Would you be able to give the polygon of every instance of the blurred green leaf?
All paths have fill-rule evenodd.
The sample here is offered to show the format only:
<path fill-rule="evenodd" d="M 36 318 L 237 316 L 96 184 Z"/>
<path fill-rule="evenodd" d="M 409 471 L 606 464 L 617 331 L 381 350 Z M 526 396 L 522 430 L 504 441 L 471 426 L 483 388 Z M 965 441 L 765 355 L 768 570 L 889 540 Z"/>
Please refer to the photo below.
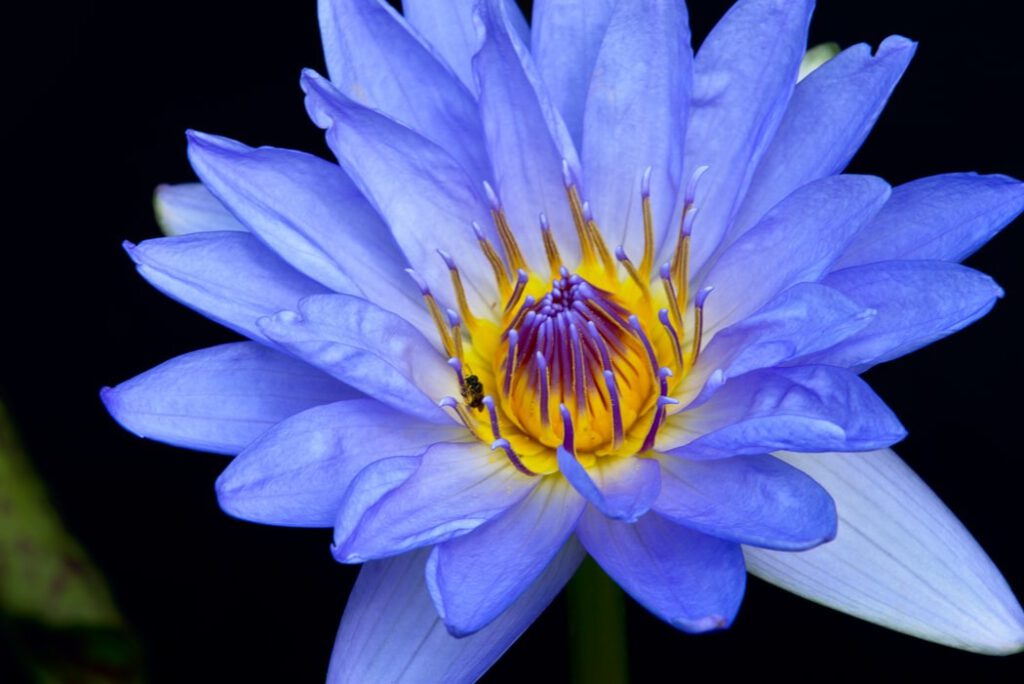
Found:
<path fill-rule="evenodd" d="M 142 682 L 141 651 L 116 608 L 104 578 L 75 539 L 68 533 L 51 503 L 46 489 L 20 446 L 7 413 L 0 404 L 0 629 L 33 682 Z"/>

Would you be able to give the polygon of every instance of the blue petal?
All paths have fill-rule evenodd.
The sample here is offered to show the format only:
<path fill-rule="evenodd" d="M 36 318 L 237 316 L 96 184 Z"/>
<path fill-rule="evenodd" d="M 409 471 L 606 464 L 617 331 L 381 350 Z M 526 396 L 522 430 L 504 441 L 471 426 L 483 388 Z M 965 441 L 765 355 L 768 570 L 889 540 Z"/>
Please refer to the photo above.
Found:
<path fill-rule="evenodd" d="M 889 185 L 876 177 L 847 175 L 826 178 L 809 184 L 793 193 L 770 211 L 759 223 L 726 249 L 702 284 L 716 288 L 707 301 L 705 312 L 705 331 L 712 331 L 743 318 L 756 310 L 784 289 L 799 282 L 815 281 L 825 274 L 862 226 L 875 215 L 889 196 Z"/>
<path fill-rule="evenodd" d="M 173 185 L 163 184 L 157 187 L 154 194 L 154 207 L 158 223 L 165 234 L 169 236 L 182 235 L 197 232 L 226 231 L 246 231 L 245 227 L 200 183 L 185 183 Z"/>
<path fill-rule="evenodd" d="M 572 265 L 578 254 L 578 245 L 563 182 L 562 161 L 566 160 L 573 171 L 579 173 L 577 154 L 561 116 L 551 102 L 527 48 L 515 34 L 504 9 L 504 0 L 482 0 L 478 6 L 480 24 L 485 36 L 480 50 L 473 59 L 473 67 L 480 86 L 480 110 L 500 198 L 528 262 L 538 270 L 547 263 L 537 217 L 543 211 L 549 219 L 552 231 L 565 260 Z"/>
<path fill-rule="evenodd" d="M 836 515 L 834 502 L 826 490 L 802 472 L 771 456 L 761 455 L 702 461 L 668 457 L 662 459 L 662 490 L 653 510 L 668 519 L 712 536 L 740 543 L 791 551 L 810 548 L 832 539 L 836 532 Z"/>
<path fill-rule="evenodd" d="M 740 455 L 757 455 L 781 449 L 804 452 L 840 450 L 845 451 L 863 451 L 890 445 L 902 439 L 906 433 L 894 415 L 866 384 L 849 370 L 827 366 L 799 366 L 755 371 L 725 383 L 707 402 L 696 408 L 671 417 L 669 422 L 679 421 L 686 433 L 697 436 L 684 444 L 672 443 L 672 438 L 680 431 L 665 431 L 656 443 L 656 448 L 671 455 L 700 459 L 723 458 Z"/>
<path fill-rule="evenodd" d="M 961 265 L 940 261 L 890 261 L 848 268 L 830 274 L 822 281 L 862 305 L 876 310 L 877 314 L 866 327 L 834 347 L 812 356 L 809 362 L 847 367 L 859 373 L 876 364 L 891 360 L 929 344 L 961 329 L 988 313 L 1004 292 L 990 277 Z"/>
<path fill-rule="evenodd" d="M 402 123 L 450 152 L 470 175 L 482 179 L 489 177 L 489 164 L 483 144 L 483 134 L 474 97 L 458 79 L 407 26 L 405 20 L 382 0 L 319 0 L 319 17 L 326 62 L 331 81 L 346 96 Z"/>
<path fill-rule="evenodd" d="M 224 454 L 236 454 L 269 428 L 288 417 L 319 405 L 359 396 L 357 392 L 306 364 L 254 343 L 244 342 L 222 345 L 189 353 L 170 360 L 132 379 L 100 393 L 108 412 L 124 427 L 137 435 L 184 447 Z"/>
<path fill-rule="evenodd" d="M 426 570 L 427 585 L 439 614 L 453 637 L 463 637 L 484 628 L 497 618 L 531 586 L 566 543 L 584 509 L 585 501 L 559 476 L 547 477 L 524 499 L 501 515 L 470 533 L 436 546 L 427 563 Z"/>
<path fill-rule="evenodd" d="M 433 328 L 419 292 L 404 272 L 407 262 L 382 221 L 344 172 L 337 166 L 305 153 L 269 147 L 254 149 L 224 138 L 191 132 L 189 154 L 194 168 L 212 190 L 249 228 L 279 255 L 300 271 L 338 292 L 362 296 L 428 330 Z"/>
<path fill-rule="evenodd" d="M 424 564 L 429 551 L 425 550 L 365 564 L 350 595 L 332 655 L 327 684 L 364 684 L 370 682 L 393 682 L 397 684 L 418 684 L 422 682 L 467 683 L 477 681 L 547 606 L 576 570 L 583 557 L 583 552 L 576 539 L 571 539 L 532 586 L 500 616 L 481 631 L 464 638 L 453 638 L 442 625 L 424 584 Z"/>
<path fill-rule="evenodd" d="M 898 35 L 884 39 L 874 56 L 867 44 L 855 45 L 831 59 L 798 84 L 777 132 L 754 176 L 733 228 L 734 235 L 742 232 L 752 225 L 772 207 L 796 189 L 809 182 L 842 171 L 866 138 L 915 52 L 917 44 Z"/>
<path fill-rule="evenodd" d="M 257 320 L 281 310 L 294 308 L 303 297 L 329 292 L 326 288 L 296 271 L 250 234 L 239 232 L 209 232 L 148 240 L 137 245 L 126 244 L 126 249 L 143 277 L 163 293 L 225 326 L 253 339 L 267 340 L 257 325 Z"/>
<path fill-rule="evenodd" d="M 439 247 L 455 257 L 466 281 L 470 303 L 475 307 L 488 307 L 496 302 L 497 292 L 488 262 L 481 255 L 471 226 L 474 221 L 479 223 L 493 242 L 496 238 L 479 179 L 472 179 L 448 152 L 420 135 L 383 115 L 347 99 L 323 79 L 306 70 L 301 81 L 307 96 L 306 104 L 315 122 L 327 130 L 328 143 L 344 169 L 387 223 L 403 252 L 439 298 L 449 304 L 449 270 L 436 251 Z"/>
<path fill-rule="evenodd" d="M 573 487 L 605 515 L 614 519 L 633 522 L 646 513 L 657 498 L 660 490 L 660 470 L 657 460 L 633 456 L 618 458 L 599 458 L 589 470 L 581 465 L 575 456 L 562 447 L 558 447 L 557 457 L 560 470 Z"/>
<path fill-rule="evenodd" d="M 971 173 L 955 173 L 921 178 L 895 188 L 889 201 L 878 214 L 855 238 L 835 268 L 843 268 L 872 262 L 899 259 L 931 259 L 951 261 L 963 260 L 984 244 L 1024 210 L 1024 183 L 1002 175 L 983 176 Z"/>
<path fill-rule="evenodd" d="M 347 488 L 358 473 L 373 461 L 400 456 L 419 456 L 433 443 L 459 439 L 466 434 L 461 427 L 436 425 L 415 420 L 368 398 L 338 402 L 310 409 L 285 420 L 268 431 L 232 461 L 216 482 L 219 504 L 230 515 L 251 521 L 277 525 L 312 527 L 331 527 L 335 521 Z"/>
<path fill-rule="evenodd" d="M 814 601 L 914 636 L 958 648 L 989 654 L 1009 654 L 1024 650 L 1024 612 L 996 567 L 966 529 L 927 486 L 890 449 L 864 454 L 782 454 L 778 456 L 816 478 L 834 497 L 840 520 L 836 540 L 803 553 L 783 553 L 759 549 L 744 549 L 751 573 Z M 978 452 L 962 455 L 977 462 Z"/>
<path fill-rule="evenodd" d="M 389 492 L 369 507 L 365 506 L 367 499 L 354 483 L 347 493 L 335 529 L 335 557 L 342 562 L 351 563 L 398 554 L 424 545 L 435 544 L 467 533 L 500 514 L 525 497 L 539 482 L 538 478 L 524 475 L 511 466 L 502 451 L 492 452 L 484 445 L 475 441 L 471 443 L 436 444 L 425 452 L 419 467 L 403 484 Z"/>
<path fill-rule="evenodd" d="M 644 247 L 641 205 L 642 178 L 647 167 L 651 167 L 650 188 L 655 244 L 660 246 L 673 224 L 676 196 L 681 184 L 683 150 L 693 76 L 693 61 L 686 8 L 682 1 L 640 0 L 618 3 L 598 55 L 587 94 L 583 136 L 584 185 L 596 219 L 604 233 L 638 259 Z"/>
<path fill-rule="evenodd" d="M 699 166 L 709 166 L 696 198 L 700 211 L 695 223 L 692 262 L 695 271 L 699 269 L 721 242 L 756 169 L 782 118 L 797 80 L 798 68 L 806 47 L 807 28 L 814 3 L 810 0 L 739 0 L 721 19 L 701 46 L 694 63 L 693 99 L 685 149 L 684 179 L 688 179 Z"/>
<path fill-rule="evenodd" d="M 474 20 L 474 9 L 478 0 L 446 0 L 442 3 L 435 0 L 403 0 L 402 5 L 406 20 L 437 50 L 466 86 L 476 92 L 477 85 L 472 71 L 471 60 L 480 47 L 480 40 Z M 503 0 L 509 19 L 516 34 L 523 43 L 529 42 L 529 29 L 525 18 L 516 3 L 511 0 Z"/>
<path fill-rule="evenodd" d="M 460 394 L 455 374 L 441 355 L 417 329 L 400 317 L 384 310 L 365 300 L 346 295 L 327 295 L 306 298 L 300 302 L 297 311 L 284 311 L 259 321 L 260 328 L 270 339 L 308 362 L 386 404 L 404 412 L 432 422 L 446 424 L 452 421 L 436 404 L 442 396 Z"/>
<path fill-rule="evenodd" d="M 756 313 L 718 332 L 701 354 L 691 375 L 704 380 L 713 370 L 721 370 L 723 380 L 752 371 L 783 364 L 834 346 L 861 330 L 870 323 L 875 314 L 870 305 L 857 303 L 836 289 L 816 283 L 799 283 L 781 293 Z"/>
<path fill-rule="evenodd" d="M 670 522 L 652 513 L 632 524 L 610 520 L 589 507 L 581 520 L 577 535 L 585 548 L 609 575 L 643 606 L 675 627 L 688 632 L 701 632 L 728 627 L 736 615 L 744 593 L 746 576 L 742 553 L 738 544 L 718 539 Z"/>
<path fill-rule="evenodd" d="M 535 57 L 539 72 L 551 95 L 551 99 L 561 113 L 572 138 L 577 145 L 582 141 L 584 106 L 592 72 L 617 0 L 534 0 L 531 27 L 531 51 Z"/>

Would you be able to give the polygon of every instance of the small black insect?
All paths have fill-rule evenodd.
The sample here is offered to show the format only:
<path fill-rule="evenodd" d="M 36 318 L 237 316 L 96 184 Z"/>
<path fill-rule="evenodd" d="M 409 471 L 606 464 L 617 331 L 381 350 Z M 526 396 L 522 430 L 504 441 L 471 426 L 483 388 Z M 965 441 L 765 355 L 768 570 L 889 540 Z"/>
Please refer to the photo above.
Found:
<path fill-rule="evenodd" d="M 479 411 L 483 409 L 484 388 L 477 375 L 469 375 L 465 378 L 465 382 L 461 390 L 461 394 L 468 407 L 473 408 Z"/>

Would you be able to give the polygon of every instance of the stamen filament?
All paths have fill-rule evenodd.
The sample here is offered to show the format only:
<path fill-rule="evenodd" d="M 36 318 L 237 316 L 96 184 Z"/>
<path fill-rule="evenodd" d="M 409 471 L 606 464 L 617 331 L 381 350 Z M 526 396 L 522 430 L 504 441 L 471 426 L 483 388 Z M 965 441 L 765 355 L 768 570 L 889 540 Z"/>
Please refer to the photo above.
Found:
<path fill-rule="evenodd" d="M 452 357 L 455 353 L 455 347 L 445 318 L 440 308 L 426 283 L 419 274 L 412 269 L 404 269 L 417 284 L 426 303 L 430 314 L 438 331 L 445 354 Z"/>
<path fill-rule="evenodd" d="M 646 282 L 633 264 L 624 250 L 623 245 L 616 248 L 616 257 L 620 263 L 624 266 L 629 276 L 641 291 L 645 298 L 649 298 L 650 293 Z"/>
<path fill-rule="evenodd" d="M 703 328 L 703 312 L 705 301 L 714 288 L 710 286 L 702 289 L 697 295 L 695 301 L 695 309 L 694 334 L 690 351 L 690 365 L 691 369 L 695 365 L 698 358 L 701 347 Z"/>
<path fill-rule="evenodd" d="M 654 251 L 653 217 L 650 194 L 650 186 L 652 171 L 652 167 L 648 166 L 643 173 L 641 184 L 641 191 L 644 237 L 643 253 L 639 270 L 645 282 L 650 280 L 653 265 Z"/>
<path fill-rule="evenodd" d="M 470 309 L 461 276 L 455 263 L 451 256 L 443 250 L 437 249 L 438 253 L 445 262 L 449 270 L 453 288 L 461 317 L 471 332 L 478 329 L 478 320 Z"/>
<path fill-rule="evenodd" d="M 511 229 L 500 201 L 491 185 L 484 180 L 484 190 L 491 207 L 492 217 L 507 258 L 507 262 L 513 271 L 526 268 L 526 263 Z"/>
<path fill-rule="evenodd" d="M 461 325 L 461 321 L 458 313 L 451 309 L 447 309 L 446 312 L 451 328 L 452 337 L 454 344 L 455 357 L 461 360 L 464 359 L 464 352 Z"/>
<path fill-rule="evenodd" d="M 550 225 L 545 214 L 542 212 L 539 216 L 542 236 L 551 276 L 553 278 L 559 273 L 562 263 L 558 248 L 550 229 Z"/>
<path fill-rule="evenodd" d="M 589 231 L 587 227 L 580 197 L 567 161 L 563 160 L 563 181 L 569 202 L 575 227 L 580 244 L 583 264 L 591 266 L 594 262 L 594 250 L 590 240 Z"/>
<path fill-rule="evenodd" d="M 492 451 L 498 448 L 502 448 L 506 452 L 506 456 L 515 468 L 526 476 L 537 476 L 537 473 L 530 470 L 525 466 L 516 454 L 508 440 L 504 438 L 500 438 L 491 443 L 490 447 Z"/>
<path fill-rule="evenodd" d="M 549 388 L 550 380 L 547 366 L 547 362 L 543 354 L 538 351 L 535 356 L 539 376 L 540 394 L 540 412 L 542 425 L 546 428 L 550 427 L 549 405 Z"/>
<path fill-rule="evenodd" d="M 624 439 L 624 433 L 622 419 L 620 400 L 614 374 L 611 370 L 606 369 L 602 373 L 605 380 L 612 412 L 613 430 L 613 448 L 617 449 L 621 446 Z"/>
<path fill-rule="evenodd" d="M 504 310 L 506 313 L 510 311 L 519 303 L 519 299 L 522 295 L 529 277 L 526 271 L 522 269 L 519 269 L 516 284 L 514 290 L 509 298 Z"/>
<path fill-rule="evenodd" d="M 667 263 L 662 266 L 660 271 L 660 275 L 669 305 L 672 316 L 672 322 L 679 330 L 683 330 L 683 320 L 680 305 L 675 288 L 672 282 L 670 265 Z"/>
<path fill-rule="evenodd" d="M 507 298 L 510 291 L 510 286 L 509 282 L 510 276 L 504 263 L 486 237 L 478 223 L 473 222 L 472 226 L 482 251 L 492 268 L 493 274 L 502 298 Z"/>
<path fill-rule="evenodd" d="M 666 331 L 672 344 L 675 363 L 677 369 L 681 374 L 685 369 L 682 351 L 681 342 L 677 332 L 669 318 L 669 313 L 667 309 L 659 309 L 659 319 Z"/>
<path fill-rule="evenodd" d="M 608 248 L 593 216 L 589 202 L 584 201 L 582 205 L 583 215 L 586 222 L 589 237 L 594 246 L 599 258 L 603 265 L 606 273 L 609 278 L 613 277 L 615 273 L 615 265 L 610 252 Z"/>

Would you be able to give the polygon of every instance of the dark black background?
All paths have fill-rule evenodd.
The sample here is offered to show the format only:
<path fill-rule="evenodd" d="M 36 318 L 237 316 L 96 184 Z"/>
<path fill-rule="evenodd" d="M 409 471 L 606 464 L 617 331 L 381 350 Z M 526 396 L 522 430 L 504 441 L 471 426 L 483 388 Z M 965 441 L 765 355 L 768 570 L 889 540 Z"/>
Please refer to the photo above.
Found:
<path fill-rule="evenodd" d="M 4 210 L 0 241 L 2 292 L 0 398 L 8 405 L 68 524 L 107 575 L 123 611 L 146 646 L 148 668 L 155 681 L 321 681 L 354 570 L 332 562 L 328 532 L 263 527 L 234 520 L 219 512 L 211 486 L 226 460 L 140 440 L 119 429 L 101 407 L 96 392 L 180 353 L 232 339 L 232 335 L 155 292 L 136 275 L 119 242 L 157 236 L 150 196 L 156 183 L 192 180 L 184 152 L 184 129 L 192 127 L 249 142 L 326 152 L 320 132 L 306 121 L 297 80 L 301 66 L 322 67 L 314 2 L 267 3 L 220 0 L 108 1 L 25 4 L 5 9 L 4 114 Z M 1024 381 L 1019 330 L 1024 319 L 1021 224 L 1016 225 L 967 262 L 993 275 L 1008 293 L 991 315 L 965 332 L 869 374 L 868 379 L 911 430 L 899 451 L 971 529 L 1018 592 L 1024 591 L 1021 519 L 1020 389 Z M 811 42 L 872 43 L 897 32 L 920 41 L 919 52 L 880 122 L 850 170 L 881 175 L 894 184 L 944 171 L 1002 172 L 1024 178 L 1020 96 L 1024 62 L 1018 47 L 1021 15 L 1009 2 L 823 0 L 812 25 Z M 629 608 L 633 680 L 652 681 L 663 668 L 675 679 L 762 670 L 788 678 L 962 671 L 986 682 L 1024 671 L 1024 660 L 977 657 L 902 636 L 825 609 L 753 580 L 736 625 L 726 633 L 695 637 L 676 632 L 635 606 Z M 494 683 L 539 675 L 557 681 L 567 678 L 564 605 L 557 601 L 488 675 Z M 728 2 L 691 2 L 695 40 L 702 38 Z"/>

